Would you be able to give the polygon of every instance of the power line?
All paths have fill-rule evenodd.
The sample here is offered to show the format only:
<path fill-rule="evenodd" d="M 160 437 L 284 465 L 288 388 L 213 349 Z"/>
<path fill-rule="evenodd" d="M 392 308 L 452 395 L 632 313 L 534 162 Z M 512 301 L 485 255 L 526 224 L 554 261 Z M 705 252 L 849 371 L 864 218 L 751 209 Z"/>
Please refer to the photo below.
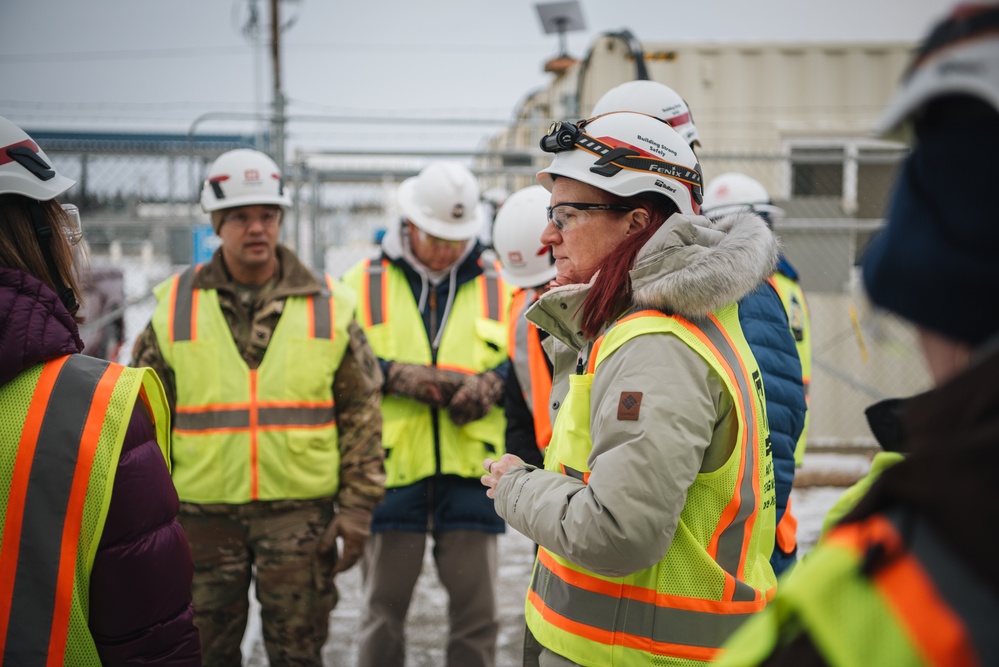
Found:
<path fill-rule="evenodd" d="M 246 45 L 227 46 L 88 51 L 0 54 L 0 64 L 60 63 L 64 62 L 173 59 L 212 56 L 248 56 Z M 351 44 L 288 44 L 284 47 L 289 51 L 302 52 L 356 53 L 381 53 L 397 55 L 412 55 L 416 54 L 431 55 L 474 54 L 526 55 L 522 44 L 498 44 L 492 45 L 472 44 L 388 44 L 355 43 Z"/>

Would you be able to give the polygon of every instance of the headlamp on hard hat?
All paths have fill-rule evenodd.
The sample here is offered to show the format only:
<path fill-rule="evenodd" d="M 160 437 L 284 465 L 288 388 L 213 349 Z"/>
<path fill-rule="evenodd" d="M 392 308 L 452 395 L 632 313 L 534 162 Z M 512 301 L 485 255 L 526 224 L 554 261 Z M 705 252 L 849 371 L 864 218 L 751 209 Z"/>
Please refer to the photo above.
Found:
<path fill-rule="evenodd" d="M 547 134 L 540 139 L 540 147 L 544 152 L 557 153 L 567 150 L 571 150 L 576 147 L 576 143 L 582 132 L 581 128 L 586 124 L 587 120 L 574 121 L 567 120 L 553 122 L 549 127 Z"/>
<path fill-rule="evenodd" d="M 547 134 L 541 139 L 540 146 L 545 152 L 558 153 L 579 148 L 598 157 L 589 169 L 592 173 L 611 178 L 623 170 L 629 170 L 647 173 L 657 173 L 685 183 L 690 190 L 692 198 L 699 206 L 703 201 L 703 182 L 699 163 L 692 168 L 649 155 L 627 146 L 613 146 L 584 132 L 585 125 L 602 116 L 576 121 L 556 121 L 551 124 Z M 669 126 L 666 122 L 655 117 L 655 120 Z"/>

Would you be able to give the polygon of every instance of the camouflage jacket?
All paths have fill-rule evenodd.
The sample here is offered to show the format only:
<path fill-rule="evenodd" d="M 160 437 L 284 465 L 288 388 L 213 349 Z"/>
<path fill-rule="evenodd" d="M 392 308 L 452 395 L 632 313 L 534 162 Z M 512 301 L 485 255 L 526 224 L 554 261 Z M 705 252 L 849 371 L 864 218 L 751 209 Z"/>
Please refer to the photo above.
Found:
<path fill-rule="evenodd" d="M 380 407 L 383 378 L 380 368 L 362 330 L 355 320 L 349 324 L 350 341 L 333 383 L 341 458 L 339 506 L 371 510 L 379 503 L 384 493 L 384 452 L 381 442 L 382 421 Z M 260 365 L 288 297 L 316 294 L 323 288 L 317 279 L 288 248 L 278 246 L 278 269 L 275 278 L 255 294 L 238 288 L 229 275 L 219 250 L 197 274 L 194 283 L 195 289 L 214 289 L 236 345 L 248 367 L 254 369 Z M 137 339 L 132 352 L 131 366 L 148 366 L 155 370 L 163 382 L 172 411 L 176 404 L 176 386 L 173 370 L 163 358 L 151 321 Z"/>

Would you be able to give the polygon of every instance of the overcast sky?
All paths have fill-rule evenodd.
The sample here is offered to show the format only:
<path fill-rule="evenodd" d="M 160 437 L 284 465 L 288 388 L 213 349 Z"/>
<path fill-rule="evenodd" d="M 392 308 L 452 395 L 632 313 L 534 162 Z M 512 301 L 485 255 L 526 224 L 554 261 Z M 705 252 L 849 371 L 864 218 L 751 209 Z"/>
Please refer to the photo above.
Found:
<path fill-rule="evenodd" d="M 253 112 L 258 99 L 269 105 L 272 87 L 269 50 L 258 49 L 258 56 L 241 30 L 253 0 L 0 0 L 0 114 L 31 128 L 66 128 L 186 132 L 196 125 L 199 132 L 246 132 L 248 125 L 231 120 L 202 120 L 203 115 Z M 289 114 L 392 117 L 508 119 L 524 97 L 550 80 L 541 67 L 558 49 L 558 38 L 543 33 L 534 2 L 527 0 L 299 0 L 282 2 L 282 17 L 295 20 L 282 34 L 282 78 Z M 580 0 L 586 30 L 568 34 L 568 53 L 581 58 L 598 33 L 626 28 L 643 41 L 917 41 L 953 3 L 946 0 Z M 396 125 L 327 124 L 290 126 L 290 142 L 331 147 L 373 145 L 476 147 L 496 126 L 462 125 L 403 129 Z M 269 19 L 269 0 L 256 0 L 264 21 Z"/>

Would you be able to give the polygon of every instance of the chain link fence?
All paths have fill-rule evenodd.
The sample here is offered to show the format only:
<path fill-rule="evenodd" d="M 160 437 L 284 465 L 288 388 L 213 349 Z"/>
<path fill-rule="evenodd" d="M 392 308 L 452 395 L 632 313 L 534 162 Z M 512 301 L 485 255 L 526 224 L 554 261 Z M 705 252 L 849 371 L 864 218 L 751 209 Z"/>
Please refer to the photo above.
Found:
<path fill-rule="evenodd" d="M 775 227 L 787 259 L 799 270 L 811 317 L 813 372 L 811 380 L 809 447 L 813 450 L 865 449 L 873 445 L 864 416 L 865 407 L 881 399 L 920 392 L 930 385 L 912 329 L 894 317 L 871 308 L 864 295 L 858 263 L 867 244 L 880 227 L 903 149 L 887 146 L 859 146 L 848 143 L 790 147 L 781 155 L 730 155 L 706 152 L 699 156 L 707 181 L 726 172 L 744 172 L 762 182 L 787 215 Z M 156 282 L 192 261 L 193 228 L 208 221 L 198 206 L 198 188 L 212 156 L 130 155 L 94 150 L 83 153 L 46 150 L 60 169 L 83 184 L 70 191 L 68 199 L 81 206 L 87 237 L 97 262 L 126 268 L 125 342 L 121 354 L 126 362 L 133 339 L 145 325 L 153 307 L 149 291 Z M 396 215 L 394 198 L 396 186 L 434 159 L 464 160 L 480 177 L 484 192 L 511 192 L 530 183 L 549 157 L 539 153 L 513 151 L 505 153 L 301 153 L 286 166 L 294 205 L 282 232 L 284 242 L 297 249 L 303 260 L 336 276 L 377 249 L 376 234 Z M 485 226 L 482 238 L 491 239 L 491 230 Z"/>

